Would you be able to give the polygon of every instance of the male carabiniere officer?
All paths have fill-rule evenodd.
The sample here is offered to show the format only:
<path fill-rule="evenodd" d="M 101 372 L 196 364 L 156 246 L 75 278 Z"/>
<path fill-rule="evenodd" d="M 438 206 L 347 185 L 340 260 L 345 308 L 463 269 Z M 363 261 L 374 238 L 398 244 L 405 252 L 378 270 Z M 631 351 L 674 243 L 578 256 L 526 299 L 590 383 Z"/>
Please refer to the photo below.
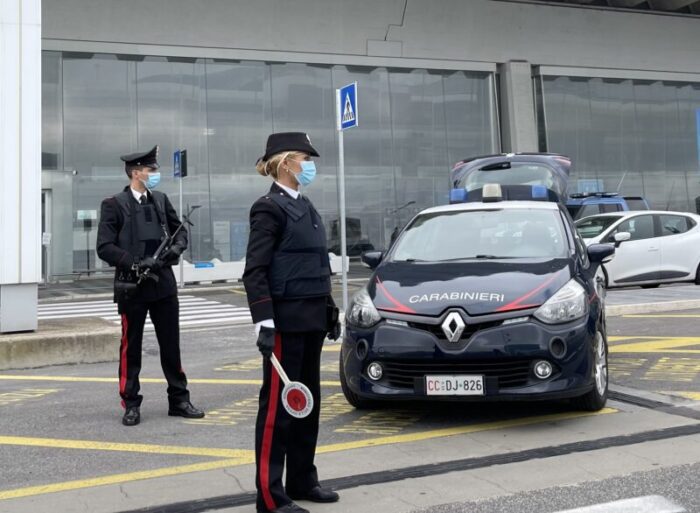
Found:
<path fill-rule="evenodd" d="M 122 421 L 127 426 L 139 425 L 141 401 L 139 376 L 141 365 L 143 331 L 147 314 L 150 314 L 160 349 L 161 366 L 168 384 L 169 415 L 201 419 L 205 414 L 190 403 L 186 377 L 181 365 L 179 341 L 179 308 L 176 282 L 171 266 L 177 263 L 188 242 L 187 233 L 184 227 L 178 232 L 169 248 L 157 259 L 152 257 L 164 238 L 175 232 L 180 225 L 176 212 L 165 194 L 153 190 L 160 181 L 157 159 L 158 146 L 149 151 L 122 156 L 130 183 L 118 194 L 102 201 L 97 241 L 97 252 L 100 258 L 115 267 L 115 298 L 122 323 L 119 372 L 119 391 L 125 411 Z"/>

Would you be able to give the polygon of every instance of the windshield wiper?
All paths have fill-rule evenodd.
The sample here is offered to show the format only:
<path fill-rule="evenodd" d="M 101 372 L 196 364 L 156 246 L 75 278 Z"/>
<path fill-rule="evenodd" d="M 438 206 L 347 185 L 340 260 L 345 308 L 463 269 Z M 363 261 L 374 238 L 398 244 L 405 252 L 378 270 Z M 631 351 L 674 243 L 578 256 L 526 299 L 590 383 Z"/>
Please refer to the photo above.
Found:
<path fill-rule="evenodd" d="M 515 258 L 517 257 L 507 256 L 501 256 L 486 254 L 478 254 L 473 258 L 478 259 L 508 259 Z"/>

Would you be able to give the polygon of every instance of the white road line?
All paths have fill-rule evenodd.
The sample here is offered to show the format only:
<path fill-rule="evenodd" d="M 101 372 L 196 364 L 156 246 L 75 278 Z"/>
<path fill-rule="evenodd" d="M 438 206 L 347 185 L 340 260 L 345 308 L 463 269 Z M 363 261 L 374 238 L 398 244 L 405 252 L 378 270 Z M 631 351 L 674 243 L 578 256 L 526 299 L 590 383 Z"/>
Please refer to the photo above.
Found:
<path fill-rule="evenodd" d="M 81 301 L 73 302 L 66 302 L 44 303 L 38 305 L 39 309 L 46 307 L 72 306 L 91 305 L 109 303 L 113 303 L 111 299 L 109 300 Z M 202 301 L 206 299 L 201 297 L 196 296 L 184 295 L 185 296 L 179 296 L 180 301 L 187 300 Z"/>
<path fill-rule="evenodd" d="M 39 307 L 38 312 L 49 312 L 72 311 L 87 311 L 108 308 L 116 308 L 116 304 L 111 301 L 106 301 L 99 304 L 89 305 L 85 306 L 83 305 L 69 306 L 71 307 L 61 306 Z M 197 299 L 184 300 L 180 300 L 179 305 L 191 305 L 214 304 L 223 304 L 216 301 L 206 300 L 203 298 L 195 298 Z"/>
<path fill-rule="evenodd" d="M 594 505 L 580 508 L 557 512 L 558 513 L 683 513 L 687 510 L 659 495 L 646 496 Z"/>
<path fill-rule="evenodd" d="M 252 324 L 252 319 L 248 308 L 242 307 L 194 296 L 180 296 L 179 323 L 181 327 L 208 325 L 233 325 Z M 120 325 L 121 318 L 117 311 L 117 305 L 110 300 L 102 300 L 100 301 L 67 303 L 39 305 L 38 320 L 66 319 L 96 317 Z M 151 319 L 146 318 L 145 328 L 150 330 L 154 329 Z"/>
<path fill-rule="evenodd" d="M 253 321 L 251 317 L 246 317 L 248 318 L 235 319 L 236 322 L 232 322 L 225 319 L 215 320 L 211 319 L 207 319 L 190 321 L 181 322 L 180 325 L 182 327 L 198 325 L 213 324 L 225 323 L 236 324 L 249 324 Z"/>
<path fill-rule="evenodd" d="M 54 318 L 69 317 L 79 316 L 84 314 L 98 316 L 104 314 L 110 314 L 118 311 L 116 305 L 111 305 L 113 306 L 87 310 L 69 311 L 54 311 L 40 312 L 38 317 L 47 316 L 54 316 Z M 247 308 L 241 307 L 237 307 L 232 305 L 214 302 L 205 304 L 201 303 L 190 305 L 180 305 L 180 311 L 190 311 L 213 310 L 221 309 L 248 310 Z"/>
<path fill-rule="evenodd" d="M 234 312 L 204 313 L 189 315 L 183 315 L 181 312 L 180 318 L 180 322 L 200 319 L 209 318 L 207 319 L 244 318 L 250 318 L 250 312 Z M 117 314 L 112 316 L 103 316 L 102 319 L 114 322 L 119 322 L 121 318 Z"/>

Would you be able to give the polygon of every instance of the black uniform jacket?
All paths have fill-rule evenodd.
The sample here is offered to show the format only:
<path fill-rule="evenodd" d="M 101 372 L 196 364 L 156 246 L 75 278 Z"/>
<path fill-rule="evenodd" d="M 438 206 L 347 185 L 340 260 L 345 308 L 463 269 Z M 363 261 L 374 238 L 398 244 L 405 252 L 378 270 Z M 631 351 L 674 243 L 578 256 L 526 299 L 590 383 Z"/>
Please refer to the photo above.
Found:
<path fill-rule="evenodd" d="M 296 299 L 273 299 L 270 292 L 269 275 L 270 264 L 286 226 L 286 214 L 268 195 L 260 198 L 251 206 L 250 217 L 250 231 L 243 280 L 253 321 L 258 322 L 268 319 L 273 319 L 277 330 L 283 332 L 296 332 L 327 331 L 329 328 L 327 320 L 328 304 L 335 306 L 331 296 Z M 269 194 L 283 194 L 289 196 L 287 192 L 276 184 L 272 184 Z"/>
<path fill-rule="evenodd" d="M 134 254 L 136 251 L 134 241 L 139 241 L 138 226 L 132 219 L 136 219 L 134 212 L 139 206 L 128 186 L 123 190 L 128 193 L 128 208 L 127 216 L 113 196 L 103 200 L 101 206 L 101 212 L 96 245 L 98 256 L 110 265 L 116 268 L 115 275 L 121 271 L 130 269 L 132 265 L 148 255 Z M 166 263 L 156 274 L 159 278 L 158 282 L 151 280 L 144 280 L 134 295 L 133 300 L 153 301 L 177 294 L 177 284 L 171 266 L 177 263 L 177 259 Z M 169 233 L 174 233 L 180 225 L 180 221 L 174 208 L 165 194 L 157 191 L 150 191 L 148 200 L 155 204 L 156 214 L 162 224 L 164 219 Z M 187 248 L 188 236 L 185 227 L 177 234 L 173 243 Z M 132 241 L 128 245 L 123 241 Z M 158 206 L 162 204 L 164 209 Z M 117 298 L 115 290 L 115 302 Z"/>

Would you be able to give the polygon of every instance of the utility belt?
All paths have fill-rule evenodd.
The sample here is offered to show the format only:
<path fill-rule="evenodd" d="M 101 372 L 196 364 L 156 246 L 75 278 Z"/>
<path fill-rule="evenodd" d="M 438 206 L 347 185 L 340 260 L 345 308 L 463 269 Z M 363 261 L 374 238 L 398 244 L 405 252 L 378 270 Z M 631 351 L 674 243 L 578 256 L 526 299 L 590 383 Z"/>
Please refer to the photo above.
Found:
<path fill-rule="evenodd" d="M 135 264 L 131 269 L 117 269 L 114 282 L 115 301 L 122 301 L 132 299 L 136 296 L 139 286 L 138 268 Z"/>

